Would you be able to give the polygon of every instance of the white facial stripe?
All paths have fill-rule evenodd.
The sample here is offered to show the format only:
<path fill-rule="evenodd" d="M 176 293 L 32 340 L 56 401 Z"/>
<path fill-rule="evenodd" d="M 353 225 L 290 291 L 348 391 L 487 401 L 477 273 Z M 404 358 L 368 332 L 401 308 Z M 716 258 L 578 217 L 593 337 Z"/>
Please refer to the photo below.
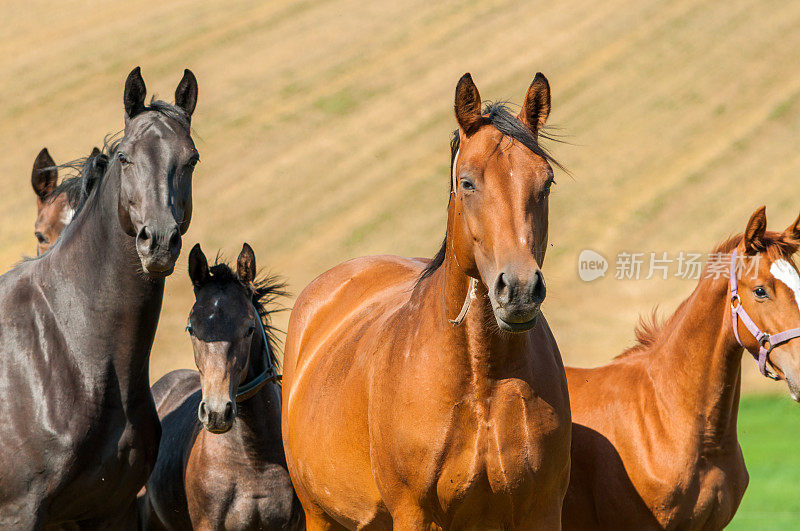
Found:
<path fill-rule="evenodd" d="M 65 226 L 69 224 L 71 222 L 73 218 L 75 213 L 75 209 L 71 208 L 66 208 L 62 210 L 61 221 Z"/>
<path fill-rule="evenodd" d="M 775 278 L 779 280 L 792 290 L 799 310 L 800 310 L 800 277 L 796 269 L 787 261 L 783 259 L 780 259 L 773 262 L 770 268 L 770 272 Z"/>
<path fill-rule="evenodd" d="M 453 160 L 452 169 L 452 192 L 456 194 L 457 186 L 456 178 L 457 176 L 457 168 L 458 156 L 460 151 L 460 147 L 456 152 L 455 156 Z"/>

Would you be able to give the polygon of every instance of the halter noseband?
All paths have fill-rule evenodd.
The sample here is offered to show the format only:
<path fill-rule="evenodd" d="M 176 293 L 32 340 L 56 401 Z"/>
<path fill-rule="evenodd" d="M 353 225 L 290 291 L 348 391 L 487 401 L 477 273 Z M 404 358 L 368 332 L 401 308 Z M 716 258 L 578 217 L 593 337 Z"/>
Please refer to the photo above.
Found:
<path fill-rule="evenodd" d="M 261 332 L 263 342 L 267 368 L 261 373 L 249 381 L 239 385 L 236 396 L 236 402 L 242 402 L 252 397 L 263 387 L 270 382 L 282 380 L 282 375 L 278 374 L 275 365 L 273 364 L 270 347 L 267 338 L 265 330 L 257 309 L 253 307 L 256 317 L 255 319 Z"/>
<path fill-rule="evenodd" d="M 736 264 L 737 252 L 735 249 L 731 255 L 730 276 L 731 310 L 733 329 L 737 342 L 750 353 L 756 359 L 761 374 L 774 380 L 779 380 L 780 377 L 767 368 L 770 353 L 774 347 L 800 336 L 800 328 L 789 329 L 772 335 L 762 332 L 746 312 L 741 303 L 741 299 L 738 293 L 738 289 L 736 273 Z M 738 331 L 738 321 L 739 317 L 759 344 L 759 350 L 757 354 L 746 348 L 740 339 Z"/>

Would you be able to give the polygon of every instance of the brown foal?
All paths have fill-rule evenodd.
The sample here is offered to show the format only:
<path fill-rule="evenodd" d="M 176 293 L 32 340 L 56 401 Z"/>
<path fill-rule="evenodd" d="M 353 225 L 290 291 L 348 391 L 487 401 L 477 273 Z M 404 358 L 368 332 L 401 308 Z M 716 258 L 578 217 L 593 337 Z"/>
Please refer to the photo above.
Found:
<path fill-rule="evenodd" d="M 433 261 L 389 256 L 364 257 L 341 264 L 315 279 L 298 298 L 290 319 L 284 366 L 283 436 L 290 473 L 305 510 L 309 529 L 369 528 L 386 529 L 472 528 L 558 529 L 569 475 L 570 417 L 567 390 L 560 353 L 540 308 L 546 292 L 540 268 L 547 245 L 549 189 L 553 181 L 549 156 L 538 144 L 539 133 L 550 111 L 550 91 L 545 77 L 538 73 L 528 91 L 521 112 L 515 117 L 502 105 L 490 105 L 482 112 L 478 90 L 467 73 L 456 86 L 455 112 L 459 127 L 452 146 L 452 178 L 445 243 Z"/>
<path fill-rule="evenodd" d="M 572 473 L 562 515 L 565 529 L 722 529 L 733 517 L 749 481 L 736 430 L 740 388 L 741 359 L 744 349 L 735 338 L 731 313 L 731 287 L 727 273 L 715 279 L 708 268 L 692 294 L 663 325 L 645 324 L 636 332 L 640 343 L 603 367 L 592 369 L 567 368 L 573 420 Z M 760 330 L 773 334 L 800 326 L 800 278 L 791 258 L 800 244 L 800 218 L 782 233 L 767 232 L 764 206 L 753 214 L 743 235 L 732 238 L 716 249 L 723 262 L 735 251 L 738 256 L 759 257 L 749 264 L 754 271 L 738 271 L 738 302 Z M 780 378 L 786 379 L 793 398 L 800 401 L 800 338 L 774 346 L 767 362 Z M 737 320 L 738 334 L 745 348 L 755 355 L 759 350 L 759 344 L 741 319 Z M 713 266 L 724 271 L 727 261 Z"/>
<path fill-rule="evenodd" d="M 42 148 L 34 162 L 31 177 L 31 183 L 37 199 L 37 218 L 35 224 L 35 234 L 37 241 L 37 256 L 49 250 L 59 237 L 64 229 L 71 221 L 81 197 L 82 189 L 81 177 L 74 177 L 64 180 L 59 186 L 58 181 L 58 168 L 46 148 Z M 89 158 L 97 156 L 100 152 L 98 148 L 94 148 Z"/>

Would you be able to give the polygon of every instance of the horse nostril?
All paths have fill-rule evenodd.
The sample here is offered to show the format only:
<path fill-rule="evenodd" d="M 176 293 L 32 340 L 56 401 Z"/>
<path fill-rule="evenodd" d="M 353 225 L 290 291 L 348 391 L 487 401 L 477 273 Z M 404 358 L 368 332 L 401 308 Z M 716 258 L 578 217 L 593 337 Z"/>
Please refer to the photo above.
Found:
<path fill-rule="evenodd" d="M 199 406 L 198 415 L 201 422 L 207 422 L 208 418 L 208 412 L 207 410 L 205 401 L 201 401 L 200 405 Z"/>
<path fill-rule="evenodd" d="M 511 298 L 511 290 L 507 278 L 506 274 L 501 272 L 498 276 L 494 287 L 496 299 L 501 306 L 508 304 Z"/>
<path fill-rule="evenodd" d="M 546 286 L 544 280 L 543 275 L 541 271 L 537 271 L 534 277 L 533 282 L 533 291 L 532 289 L 533 301 L 538 304 L 543 302 L 546 296 Z"/>
<path fill-rule="evenodd" d="M 182 243 L 181 238 L 180 232 L 177 228 L 172 231 L 169 241 L 169 248 L 172 255 L 176 255 L 180 252 Z"/>
<path fill-rule="evenodd" d="M 152 234 L 149 228 L 146 226 L 142 228 L 137 236 L 137 244 L 146 250 L 150 250 L 152 248 L 153 242 Z"/>
<path fill-rule="evenodd" d="M 226 423 L 231 423 L 233 420 L 235 415 L 234 406 L 232 402 L 228 401 L 225 406 L 224 419 Z"/>

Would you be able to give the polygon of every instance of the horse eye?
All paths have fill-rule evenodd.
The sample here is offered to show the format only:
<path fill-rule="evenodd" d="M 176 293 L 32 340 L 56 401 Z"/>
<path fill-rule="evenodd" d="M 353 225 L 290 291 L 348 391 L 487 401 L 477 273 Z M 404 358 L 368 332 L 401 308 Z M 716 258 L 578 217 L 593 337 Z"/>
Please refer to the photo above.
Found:
<path fill-rule="evenodd" d="M 193 329 L 190 323 L 186 326 L 187 333 L 188 332 L 191 336 L 193 333 Z"/>
<path fill-rule="evenodd" d="M 254 326 L 250 326 L 247 331 L 246 336 L 247 337 L 249 337 L 253 335 L 255 328 Z"/>
<path fill-rule="evenodd" d="M 768 296 L 767 292 L 764 287 L 758 286 L 760 287 L 755 288 L 753 292 L 757 298 L 763 299 L 768 298 Z"/>
<path fill-rule="evenodd" d="M 118 160 L 123 164 L 130 164 L 131 162 L 125 154 L 121 152 L 119 152 L 117 156 Z"/>
<path fill-rule="evenodd" d="M 466 179 L 462 179 L 460 182 L 462 189 L 466 191 L 474 191 L 475 189 L 475 184 L 470 181 Z"/>
<path fill-rule="evenodd" d="M 192 167 L 196 166 L 199 161 L 199 156 L 195 155 L 189 160 L 188 164 Z"/>
<path fill-rule="evenodd" d="M 37 232 L 35 235 L 38 241 L 38 242 L 43 244 L 47 243 L 47 239 L 45 238 L 43 234 Z"/>

